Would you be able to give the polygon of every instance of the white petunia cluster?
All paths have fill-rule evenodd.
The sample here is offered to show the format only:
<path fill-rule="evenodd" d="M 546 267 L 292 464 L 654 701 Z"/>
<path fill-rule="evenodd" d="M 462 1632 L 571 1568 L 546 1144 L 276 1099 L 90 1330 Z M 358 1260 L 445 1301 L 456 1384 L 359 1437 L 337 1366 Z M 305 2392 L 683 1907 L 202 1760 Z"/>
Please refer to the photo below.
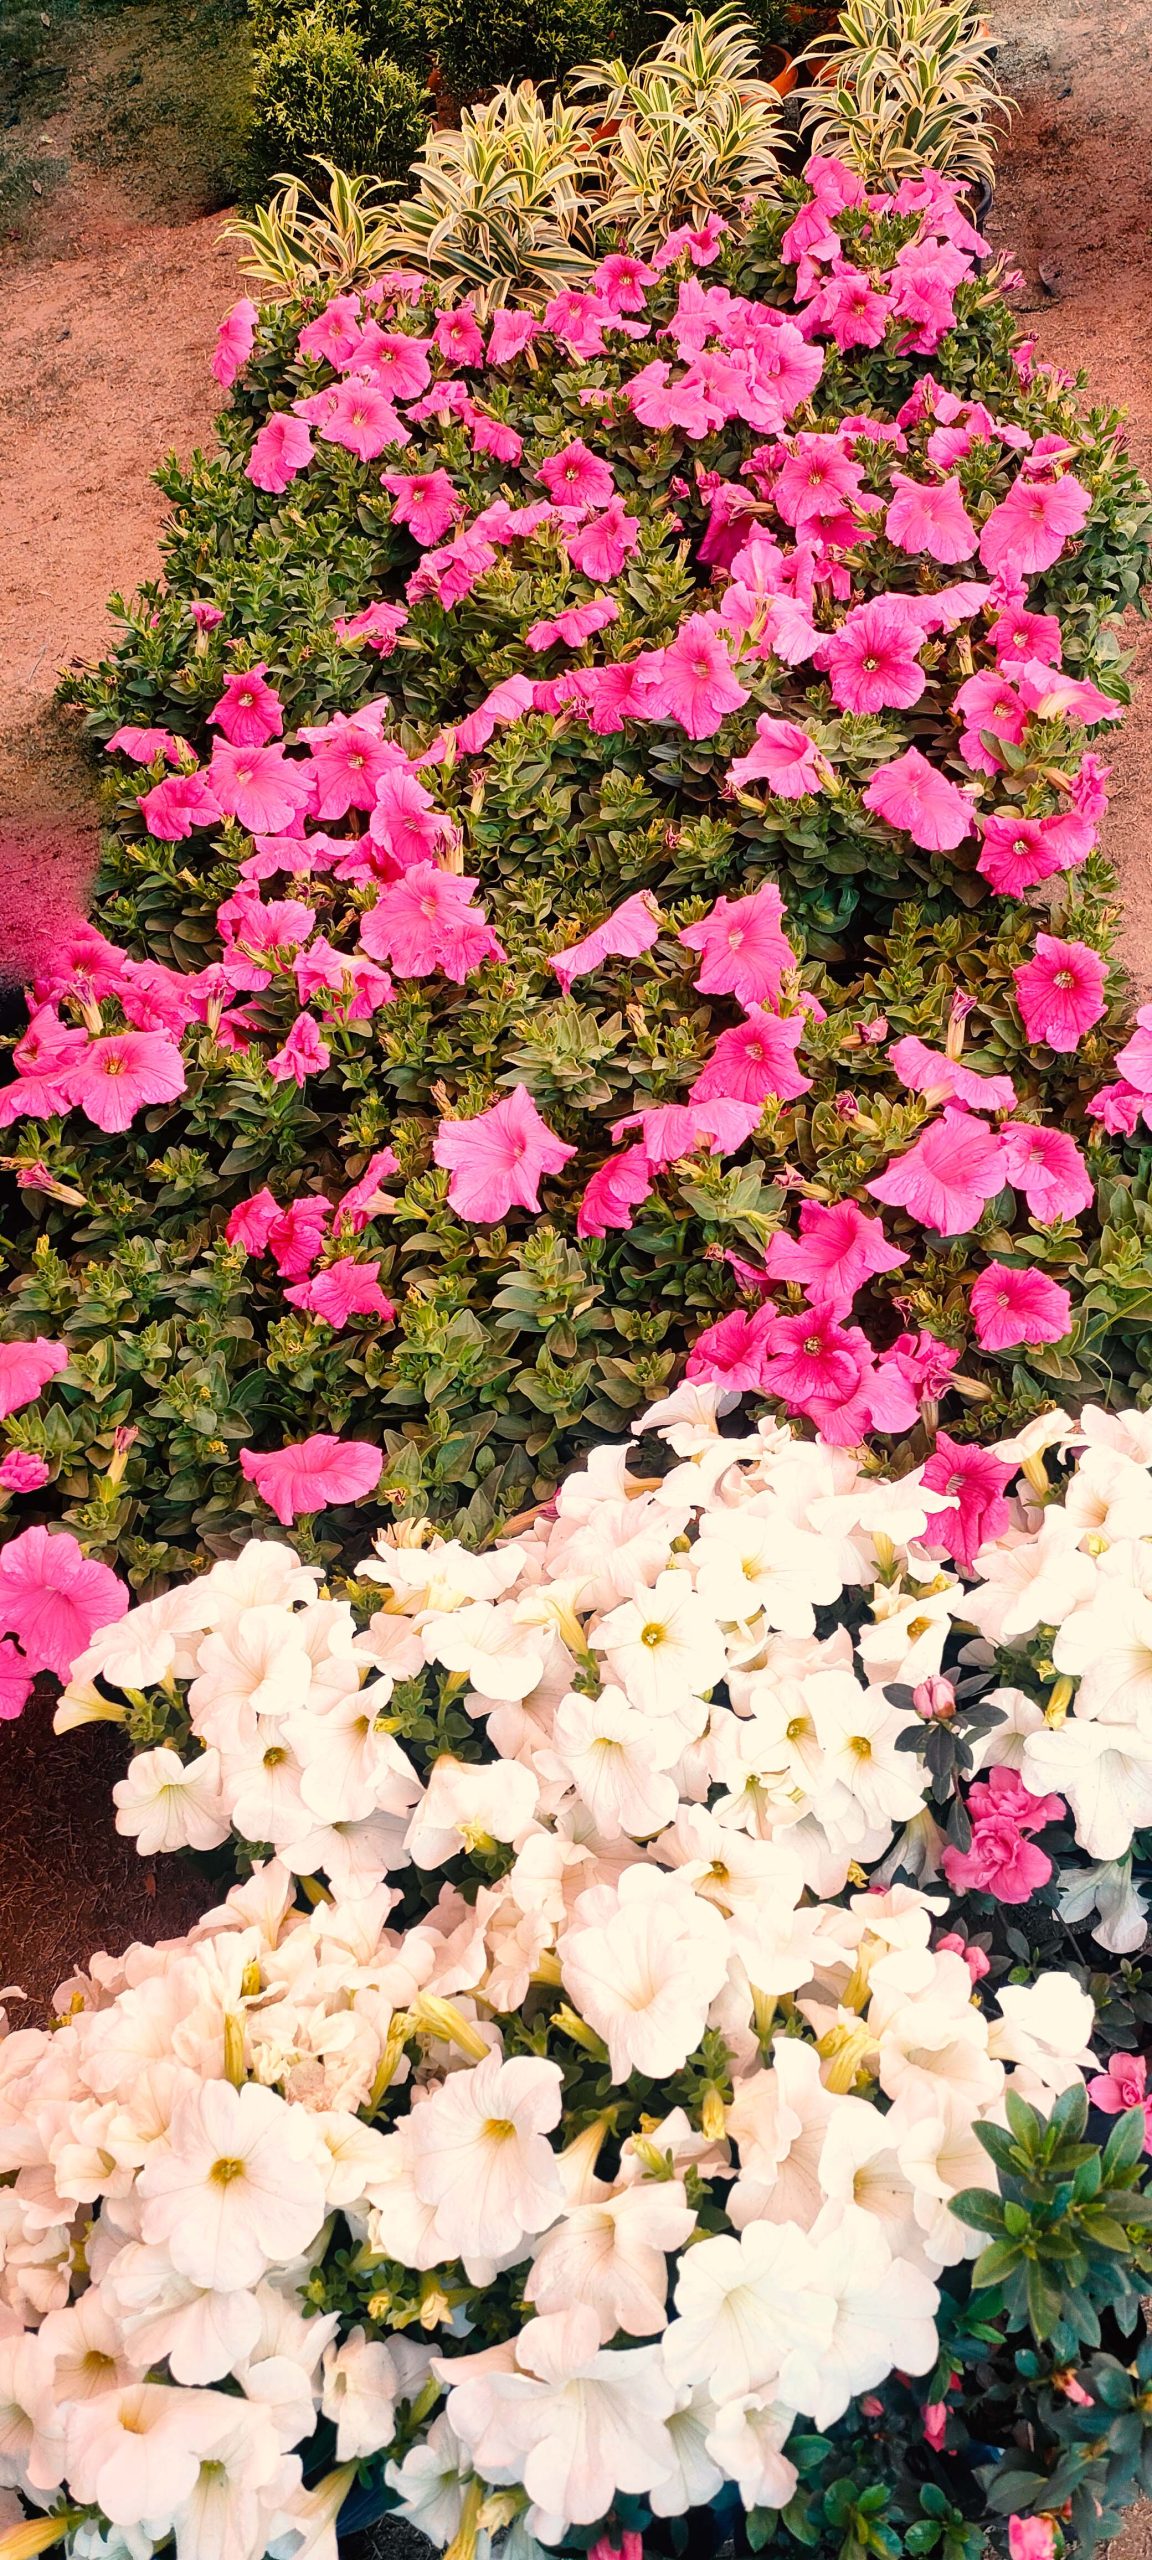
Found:
<path fill-rule="evenodd" d="M 415 1529 L 387 1535 L 341 1599 L 287 1547 L 267 1540 L 121 1619 L 77 1663 L 59 1720 L 121 1715 L 160 1735 L 117 1786 L 118 1824 L 143 1850 L 259 1843 L 255 1869 L 183 1939 L 97 1959 L 58 1994 L 58 2025 L 0 2041 L 0 2487 L 62 2512 L 74 2560 L 144 2560 L 172 2535 L 178 2560 L 292 2560 L 328 2550 L 356 2465 L 373 2461 L 399 2514 L 460 2554 L 514 2522 L 521 2550 L 600 2523 L 625 2494 L 676 2517 L 734 2483 L 746 2507 L 783 2507 L 796 2489 L 790 2433 L 829 2426 L 894 2372 L 928 2382 L 937 2357 L 938 2277 L 981 2246 L 950 2200 L 996 2178 L 976 2129 L 1003 2121 L 1010 2087 L 1044 2111 L 1092 2065 L 1093 2002 L 1064 1972 L 990 1990 L 949 1921 L 950 1897 L 905 1879 L 936 1872 L 918 1737 L 962 1661 L 1004 1716 L 977 1744 L 1039 1796 L 1061 1790 L 1093 1855 L 1121 1854 L 1152 1771 L 1152 1493 L 1152 1426 L 1141 1417 L 1047 1417 L 999 1456 L 1019 1476 L 1005 1525 L 965 1573 L 941 1560 L 939 1527 L 964 1489 L 878 1481 L 849 1453 L 801 1442 L 773 1424 L 729 1437 L 715 1388 L 685 1387 L 646 1418 L 673 1460 L 661 1479 L 636 1479 L 624 1449 L 603 1448 L 520 1533 L 483 1556 Z M 1063 1492 L 1046 1474 L 1045 1450 L 1080 1448 Z"/>

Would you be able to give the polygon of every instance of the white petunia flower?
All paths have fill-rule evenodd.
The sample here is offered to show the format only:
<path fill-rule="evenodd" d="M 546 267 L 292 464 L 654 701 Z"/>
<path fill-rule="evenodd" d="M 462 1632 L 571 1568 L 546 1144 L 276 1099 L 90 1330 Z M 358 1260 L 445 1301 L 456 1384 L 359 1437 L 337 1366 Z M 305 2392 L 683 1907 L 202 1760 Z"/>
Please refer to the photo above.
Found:
<path fill-rule="evenodd" d="M 1098 1584 L 1096 1597 L 1089 1605 L 1075 1609 L 1061 1625 L 1052 1648 L 1057 1671 L 1081 1677 L 1076 1711 L 1101 1716 L 1111 1721 L 1143 1725 L 1152 1735 L 1152 1599 L 1118 1582 L 1107 1589 Z"/>
<path fill-rule="evenodd" d="M 432 2423 L 422 2441 L 413 2445 L 401 2463 L 388 2462 L 384 2475 L 389 2487 L 399 2493 L 393 2513 L 443 2550 L 457 2532 L 461 2522 L 465 2492 L 472 2475 L 472 2464 L 467 2451 L 443 2412 Z"/>
<path fill-rule="evenodd" d="M 589 1635 L 590 1646 L 605 1655 L 609 1669 L 635 1707 L 657 1716 L 673 1707 L 678 1699 L 706 1694 L 725 1676 L 726 1651 L 712 1611 L 698 1598 L 686 1573 L 671 1571 L 660 1574 L 650 1592 L 614 1608 Z"/>
<path fill-rule="evenodd" d="M 223 1801 L 219 1752 L 208 1748 L 185 1764 L 172 1749 L 164 1747 L 138 1754 L 130 1763 L 127 1776 L 114 1784 L 112 1792 L 117 1807 L 116 1828 L 124 1837 L 135 1838 L 139 1856 L 150 1856 L 189 1847 L 202 1852 L 216 1847 L 228 1837 L 230 1825 Z"/>
<path fill-rule="evenodd" d="M 329 2346 L 323 2360 L 322 2413 L 337 2428 L 336 2461 L 356 2461 L 378 2452 L 390 2444 L 394 2436 L 396 2405 L 402 2394 L 402 2378 L 392 2357 L 390 2342 L 369 2339 L 363 2327 L 356 2326 L 340 2346 Z"/>
<path fill-rule="evenodd" d="M 800 1637 L 815 1633 L 817 1607 L 832 1605 L 841 1596 L 843 1581 L 831 1543 L 791 1523 L 767 1495 L 752 1503 L 705 1512 L 691 1560 L 699 1599 L 723 1622 L 743 1624 L 762 1615 L 767 1627 Z"/>
<path fill-rule="evenodd" d="M 407 2139 L 409 2170 L 419 2198 L 434 2210 L 436 2237 L 446 2259 L 466 2252 L 499 2258 L 520 2252 L 526 2240 L 547 2227 L 564 2208 L 558 2161 L 546 2136 L 560 2121 L 562 2076 L 556 2063 L 523 2055 L 506 2061 L 494 2053 L 473 2068 L 452 2073 L 410 2116 Z"/>
<path fill-rule="evenodd" d="M 796 2411 L 773 2399 L 767 2391 L 726 2400 L 716 2411 L 706 2437 L 707 2450 L 721 2470 L 721 2477 L 736 2481 L 744 2508 L 783 2508 L 789 2504 L 798 2486 L 798 2472 L 782 2451 L 795 2422 Z"/>
<path fill-rule="evenodd" d="M 197 2284 L 223 2291 L 251 2285 L 274 2263 L 288 2261 L 309 2245 L 325 2219 L 325 2181 L 317 2158 L 317 2137 L 305 2111 L 287 2105 L 273 2090 L 248 2083 L 238 2089 L 223 2081 L 210 2081 L 179 2101 L 167 2141 L 156 2146 L 138 2180 L 144 2240 L 168 2245 L 174 2267 Z"/>
<path fill-rule="evenodd" d="M 679 1799 L 676 1778 L 669 1774 L 680 1755 L 683 1737 L 672 1716 L 655 1722 L 631 1705 L 621 1689 L 608 1686 L 594 1700 L 572 1691 L 560 1701 L 556 1714 L 551 1745 L 541 1764 L 556 1769 L 576 1790 L 605 1839 L 625 1834 L 636 1840 L 647 1839 L 673 1817 Z"/>
<path fill-rule="evenodd" d="M 663 2335 L 664 2367 L 677 2388 L 705 2382 L 718 2404 L 779 2386 L 781 2397 L 793 2398 L 793 2372 L 803 2381 L 831 2344 L 836 2302 L 809 2237 L 793 2224 L 753 2221 L 738 2237 L 723 2235 L 701 2241 L 683 2256 L 675 2292 L 675 2317 Z"/>
<path fill-rule="evenodd" d="M 451 2425 L 488 2475 L 521 2480 L 539 2514 L 541 2538 L 557 2540 L 565 2524 L 593 2524 L 605 2515 L 617 2494 L 644 2495 L 673 2473 L 674 2458 L 665 2427 L 674 2397 L 655 2346 L 616 2351 L 600 2347 L 596 2316 L 581 2306 L 532 2320 L 515 2341 L 517 2371 L 489 2367 L 486 2356 L 462 2361 L 486 2368 L 453 2384 L 453 2360 L 435 2358 L 434 2372 L 450 2388 L 446 2411 Z"/>
<path fill-rule="evenodd" d="M 729 1937 L 720 1913 L 693 1894 L 690 1883 L 652 1867 L 636 1865 L 624 1870 L 617 1887 L 604 1885 L 581 1895 L 572 1919 L 557 1944 L 564 1984 L 578 2012 L 608 2043 L 613 2080 L 624 2081 L 634 2069 L 658 2080 L 681 2068 L 704 2032 L 708 2008 L 727 1976 Z"/>
<path fill-rule="evenodd" d="M 537 2246 L 524 2295 L 543 2314 L 561 2311 L 578 2301 L 595 2312 L 605 2345 L 620 2330 L 633 2337 L 651 2337 L 666 2328 L 667 2256 L 681 2248 L 697 2222 L 679 2178 L 634 2184 L 571 2207 Z"/>

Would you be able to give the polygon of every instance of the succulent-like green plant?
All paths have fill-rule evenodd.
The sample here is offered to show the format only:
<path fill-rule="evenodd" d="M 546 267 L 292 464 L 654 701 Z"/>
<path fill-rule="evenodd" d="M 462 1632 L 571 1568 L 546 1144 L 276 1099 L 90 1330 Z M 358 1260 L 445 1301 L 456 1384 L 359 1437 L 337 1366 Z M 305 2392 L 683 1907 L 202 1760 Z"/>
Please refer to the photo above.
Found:
<path fill-rule="evenodd" d="M 593 102 L 600 131 L 599 153 L 603 187 L 600 222 L 619 227 L 633 247 L 644 248 L 669 227 L 685 220 L 701 221 L 709 212 L 730 213 L 752 193 L 776 193 L 783 129 L 780 96 L 756 74 L 760 47 L 751 23 L 739 6 L 729 0 L 710 15 L 696 9 L 681 23 L 670 21 L 668 34 L 630 69 L 622 60 L 593 63 L 574 76 L 574 91 Z"/>
<path fill-rule="evenodd" d="M 929 167 L 958 180 L 993 182 L 997 124 L 1006 122 L 1013 110 L 994 77 L 992 39 L 977 25 L 969 0 L 847 0 L 837 30 L 817 38 L 807 52 L 826 66 L 804 123 L 813 150 L 836 155 L 869 181 L 896 183 Z"/>

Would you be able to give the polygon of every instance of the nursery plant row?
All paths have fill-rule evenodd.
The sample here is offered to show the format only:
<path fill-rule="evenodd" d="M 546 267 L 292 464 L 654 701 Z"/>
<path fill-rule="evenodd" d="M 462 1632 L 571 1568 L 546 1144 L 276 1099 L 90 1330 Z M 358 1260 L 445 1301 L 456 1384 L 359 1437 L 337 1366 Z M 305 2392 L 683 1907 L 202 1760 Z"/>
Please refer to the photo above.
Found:
<path fill-rule="evenodd" d="M 219 450 L 166 470 L 165 578 L 125 605 L 114 655 L 69 688 L 101 761 L 105 851 L 93 907 L 33 987 L 0 1097 L 11 1183 L 0 1365 L 0 1713 L 55 1679 L 57 1735 L 99 1718 L 125 1746 L 109 1817 L 142 1854 L 199 1861 L 211 1909 L 183 1938 L 93 1958 L 59 1989 L 49 2030 L 8 2022 L 0 2082 L 0 2553 L 86 2560 L 299 2560 L 392 2513 L 462 2560 L 806 2549 L 854 2560 L 1053 2560 L 1106 2538 L 1151 2472 L 1147 1881 L 1152 1820 L 1152 1257 L 1147 1206 L 1152 1036 L 1112 958 L 1116 887 L 1098 844 L 1127 664 L 1118 619 L 1145 587 L 1152 511 L 1114 416 L 1035 358 L 959 176 L 821 149 L 790 179 L 749 84 L 750 35 L 694 19 L 618 100 L 611 195 L 561 189 L 483 244 L 459 205 L 438 231 L 335 177 L 327 208 L 285 200 L 249 225 L 249 252 L 280 297 L 239 301 L 221 325 Z M 709 92 L 691 151 L 651 106 L 665 75 Z M 681 169 L 662 216 L 647 192 L 662 149 Z"/>

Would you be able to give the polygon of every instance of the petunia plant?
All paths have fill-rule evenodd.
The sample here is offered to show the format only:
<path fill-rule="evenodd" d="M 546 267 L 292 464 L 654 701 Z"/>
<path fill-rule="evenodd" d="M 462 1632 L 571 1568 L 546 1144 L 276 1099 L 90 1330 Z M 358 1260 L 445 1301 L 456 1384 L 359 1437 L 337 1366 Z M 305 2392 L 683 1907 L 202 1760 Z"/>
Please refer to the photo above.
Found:
<path fill-rule="evenodd" d="M 115 1793 L 117 1826 L 146 1855 L 184 1850 L 212 1863 L 226 1894 L 184 1938 L 96 1959 L 57 1991 L 52 2031 L 19 2030 L 0 2046 L 0 2444 L 20 2504 L 11 2557 L 62 2542 L 71 2560 L 110 2548 L 292 2560 L 384 2512 L 473 2560 L 500 2534 L 515 2555 L 782 2549 L 1042 2560 L 1107 2539 L 1150 2461 L 1151 2099 L 1152 1978 L 1139 1877 L 1152 1815 L 1152 1698 L 1143 1561 L 1152 1546 L 1152 1422 L 1137 1411 L 1054 1414 L 990 1449 L 956 1446 L 886 1483 L 855 1455 L 731 1413 L 719 1388 L 685 1383 L 640 1420 L 667 1473 L 640 1477 L 625 1445 L 599 1445 L 540 1516 L 482 1554 L 410 1523 L 378 1536 L 340 1600 L 297 1546 L 266 1537 L 111 1621 L 77 1659 L 56 1721 L 119 1720 L 134 1752 Z"/>
<path fill-rule="evenodd" d="M 1146 1202 L 1115 1137 L 1114 1054 L 1128 1029 L 1110 956 L 1111 880 L 1095 849 L 1125 681 L 1113 616 L 1140 592 L 1151 517 L 1117 427 L 1032 360 L 955 189 L 930 175 L 883 196 L 819 158 L 775 206 L 673 232 L 646 262 L 608 242 L 586 288 L 486 321 L 397 271 L 367 289 L 228 315 L 216 367 L 233 392 L 218 457 L 168 471 L 167 581 L 130 605 L 116 657 L 70 689 L 108 759 L 106 856 L 94 914 L 43 970 L 0 1102 L 19 1199 L 6 1231 L 6 1336 L 69 1356 L 5 1426 L 25 1484 L 4 1479 L 13 1523 L 54 1521 L 140 1588 L 267 1519 L 311 1521 L 318 1555 L 349 1558 L 370 1519 L 431 1510 L 477 1540 L 553 1490 L 565 1464 L 682 1374 L 758 1394 L 830 1440 L 899 1464 L 926 1451 L 944 1399 L 951 1438 L 1010 1428 L 1060 1392 L 1148 1382 Z"/>

